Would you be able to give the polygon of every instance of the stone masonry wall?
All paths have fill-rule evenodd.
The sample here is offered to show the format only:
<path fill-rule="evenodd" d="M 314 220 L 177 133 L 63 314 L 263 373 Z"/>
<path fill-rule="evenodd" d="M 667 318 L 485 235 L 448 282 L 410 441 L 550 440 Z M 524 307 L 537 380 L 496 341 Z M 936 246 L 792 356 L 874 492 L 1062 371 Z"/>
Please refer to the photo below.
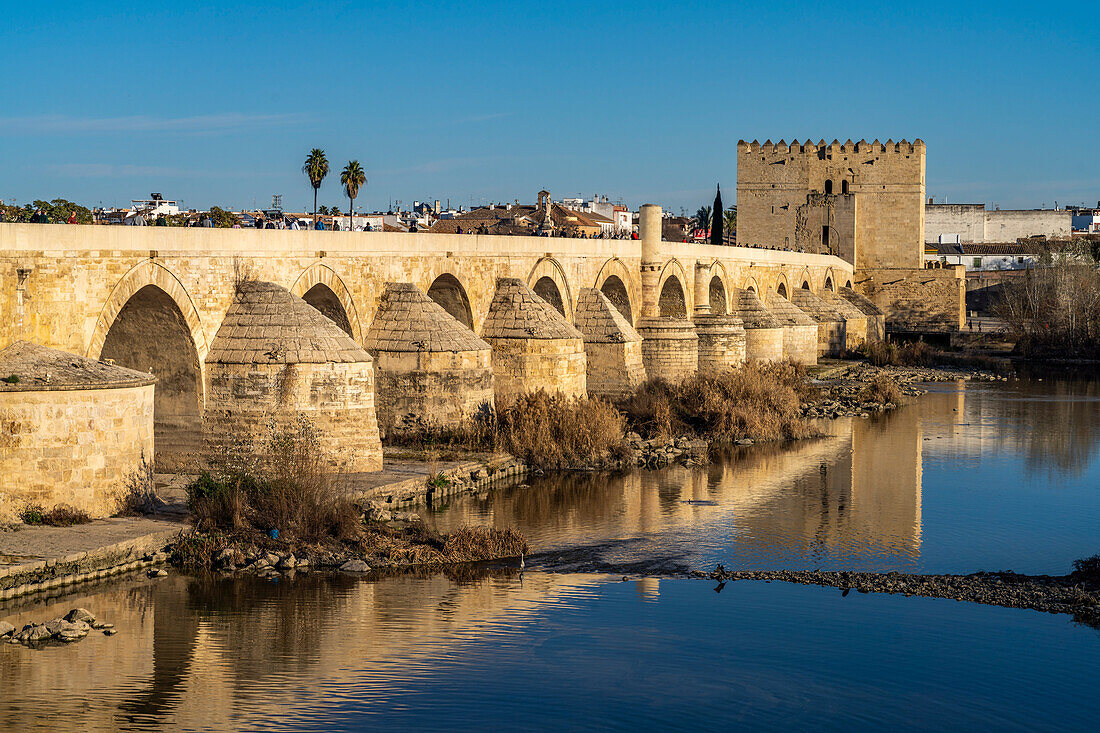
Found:
<path fill-rule="evenodd" d="M 642 318 L 637 330 L 642 336 L 642 357 L 647 377 L 663 379 L 672 383 L 680 383 L 697 372 L 699 363 L 698 340 L 693 324 L 689 321 L 656 317 Z"/>
<path fill-rule="evenodd" d="M 816 325 L 809 326 L 789 325 L 783 327 L 783 349 L 784 357 L 794 362 L 809 365 L 816 365 L 818 356 L 817 349 L 818 329 Z"/>
<path fill-rule="evenodd" d="M 784 330 L 781 326 L 776 328 L 752 328 L 746 329 L 746 359 L 750 361 L 781 361 L 784 357 Z"/>
<path fill-rule="evenodd" d="M 484 403 L 493 404 L 494 393 L 491 350 L 483 349 L 478 351 L 448 352 L 377 352 L 374 363 L 376 375 L 375 403 L 380 429 L 387 433 L 409 414 L 436 426 L 458 426 Z"/>
<path fill-rule="evenodd" d="M 884 312 L 888 326 L 894 330 L 917 330 L 949 331 L 960 329 L 965 321 L 965 272 L 962 266 L 939 269 L 877 269 L 863 274 L 863 279 L 857 285 L 857 289 Z"/>
<path fill-rule="evenodd" d="M 82 510 L 94 517 L 108 516 L 117 511 L 127 477 L 139 468 L 142 456 L 152 462 L 154 448 L 153 415 L 154 408 L 153 385 L 135 387 L 74 390 L 0 392 L 0 521 L 11 520 L 26 504 L 38 504 L 47 509 L 63 504 Z"/>
<path fill-rule="evenodd" d="M 739 317 L 725 315 L 697 316 L 695 322 L 698 339 L 698 372 L 705 375 L 716 375 L 723 374 L 743 364 L 746 360 L 746 333 Z"/>
<path fill-rule="evenodd" d="M 203 448 L 207 453 L 225 450 L 241 439 L 264 440 L 268 435 L 271 421 L 283 428 L 292 426 L 301 416 L 308 419 L 319 432 L 323 448 L 333 462 L 343 464 L 349 472 L 379 471 L 383 462 L 374 402 L 374 376 L 372 362 L 273 364 L 231 364 L 213 363 L 207 365 L 207 404 L 203 418 Z"/>
<path fill-rule="evenodd" d="M 587 391 L 589 395 L 613 399 L 628 397 L 645 381 L 646 373 L 643 365 L 642 346 L 641 340 L 617 343 L 585 343 L 587 363 Z"/>
<path fill-rule="evenodd" d="M 583 341 L 579 338 L 546 339 L 486 338 L 492 347 L 492 358 L 495 400 L 498 406 L 511 401 L 525 392 L 534 392 L 542 389 L 552 393 L 559 392 L 568 397 L 586 396 L 586 358 Z"/>

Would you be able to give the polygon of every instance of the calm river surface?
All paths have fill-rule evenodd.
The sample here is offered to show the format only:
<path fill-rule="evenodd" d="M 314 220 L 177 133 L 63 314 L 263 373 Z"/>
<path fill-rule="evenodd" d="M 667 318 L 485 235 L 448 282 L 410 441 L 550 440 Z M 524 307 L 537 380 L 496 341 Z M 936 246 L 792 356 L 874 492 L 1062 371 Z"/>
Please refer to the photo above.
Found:
<path fill-rule="evenodd" d="M 775 729 L 1093 730 L 1100 715 L 1100 632 L 1061 616 L 942 600 L 861 594 L 779 583 L 737 582 L 715 594 L 713 583 L 669 577 L 684 568 L 801 568 L 968 572 L 976 569 L 1064 573 L 1075 558 L 1100 552 L 1100 381 L 1050 379 L 987 386 L 946 384 L 890 416 L 833 423 L 831 437 L 786 448 L 754 447 L 707 467 L 608 477 L 545 477 L 525 486 L 457 500 L 427 518 L 442 530 L 470 521 L 520 528 L 538 552 L 536 571 L 409 575 L 365 580 L 302 574 L 290 581 L 216 580 L 182 576 L 114 582 L 58 599 L 0 605 L 0 618 L 17 623 L 49 619 L 78 604 L 117 624 L 120 634 L 38 651 L 0 644 L 0 730 L 357 730 L 378 728 L 482 730 Z"/>

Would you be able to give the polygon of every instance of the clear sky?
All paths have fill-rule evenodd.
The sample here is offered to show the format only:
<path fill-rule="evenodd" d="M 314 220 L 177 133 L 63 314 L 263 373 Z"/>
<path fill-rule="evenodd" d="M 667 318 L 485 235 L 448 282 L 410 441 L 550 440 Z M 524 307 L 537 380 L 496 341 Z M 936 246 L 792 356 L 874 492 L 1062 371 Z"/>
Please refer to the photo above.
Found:
<path fill-rule="evenodd" d="M 734 197 L 737 139 L 923 139 L 927 144 L 927 194 L 955 202 L 995 202 L 1005 209 L 1100 200 L 1100 20 L 1092 3 L 843 3 L 563 2 L 410 4 L 383 2 L 35 2 L 4 0 L 0 36 L 0 198 L 23 201 L 60 196 L 90 204 L 124 204 L 155 191 L 194 207 L 263 205 L 280 192 L 288 209 L 312 208 L 312 192 L 299 168 L 310 147 L 324 148 L 335 171 L 354 157 L 364 166 L 369 182 L 359 201 L 366 210 L 385 208 L 390 200 L 451 199 L 452 205 L 510 200 L 532 201 L 541 187 L 558 197 L 599 192 L 633 205 L 649 202 L 695 211 L 722 182 L 727 203 Z M 320 203 L 347 205 L 333 173 L 321 189 Z"/>

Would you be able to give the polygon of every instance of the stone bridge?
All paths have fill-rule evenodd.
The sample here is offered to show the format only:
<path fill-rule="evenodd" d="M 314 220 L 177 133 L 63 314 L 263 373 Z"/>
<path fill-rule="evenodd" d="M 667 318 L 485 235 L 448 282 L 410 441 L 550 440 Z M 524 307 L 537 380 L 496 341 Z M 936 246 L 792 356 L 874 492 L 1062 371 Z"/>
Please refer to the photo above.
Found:
<path fill-rule="evenodd" d="M 97 359 L 105 358 L 158 375 L 157 423 L 175 417 L 188 422 L 200 415 L 204 404 L 204 361 L 235 294 L 235 283 L 243 275 L 281 285 L 322 311 L 362 345 L 387 282 L 411 283 L 480 336 L 499 278 L 519 278 L 572 323 L 582 289 L 597 288 L 635 327 L 646 317 L 689 321 L 713 313 L 736 313 L 742 290 L 787 297 L 800 288 L 825 297 L 853 284 L 853 265 L 833 256 L 660 241 L 660 208 L 643 206 L 642 240 L 617 240 L 436 234 L 17 224 L 0 223 L 0 349 L 20 339 Z"/>

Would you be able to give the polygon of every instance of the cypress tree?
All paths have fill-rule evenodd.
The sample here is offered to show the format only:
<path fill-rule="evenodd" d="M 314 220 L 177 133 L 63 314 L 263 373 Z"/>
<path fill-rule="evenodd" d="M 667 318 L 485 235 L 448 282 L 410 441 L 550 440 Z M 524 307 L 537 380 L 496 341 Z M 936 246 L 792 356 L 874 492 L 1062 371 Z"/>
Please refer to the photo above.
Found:
<path fill-rule="evenodd" d="M 720 185 L 718 185 L 714 202 L 711 223 L 711 244 L 716 245 L 724 245 L 724 210 L 721 198 Z"/>

